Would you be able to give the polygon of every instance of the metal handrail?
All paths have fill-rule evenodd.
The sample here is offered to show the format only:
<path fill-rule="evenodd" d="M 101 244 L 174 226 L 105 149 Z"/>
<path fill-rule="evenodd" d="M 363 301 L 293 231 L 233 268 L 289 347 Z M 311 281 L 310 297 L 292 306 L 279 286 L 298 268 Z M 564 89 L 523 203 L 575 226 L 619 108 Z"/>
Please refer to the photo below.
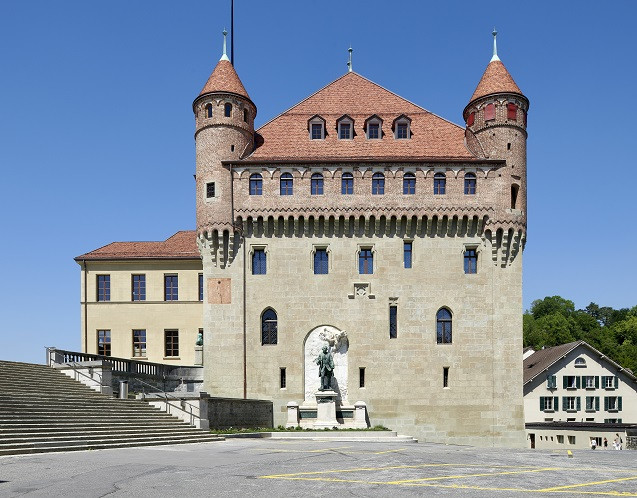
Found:
<path fill-rule="evenodd" d="M 174 398 L 177 400 L 181 399 L 179 397 L 167 392 L 137 378 L 136 381 L 147 386 L 152 388 L 159 392 L 164 396 L 166 404 L 167 405 L 182 411 L 187 414 L 191 416 L 191 423 L 193 426 L 193 418 L 201 419 L 201 417 L 192 413 L 192 406 L 190 411 L 186 410 L 180 406 L 176 406 L 172 404 L 168 401 L 168 397 Z M 143 397 L 145 393 L 142 393 Z"/>

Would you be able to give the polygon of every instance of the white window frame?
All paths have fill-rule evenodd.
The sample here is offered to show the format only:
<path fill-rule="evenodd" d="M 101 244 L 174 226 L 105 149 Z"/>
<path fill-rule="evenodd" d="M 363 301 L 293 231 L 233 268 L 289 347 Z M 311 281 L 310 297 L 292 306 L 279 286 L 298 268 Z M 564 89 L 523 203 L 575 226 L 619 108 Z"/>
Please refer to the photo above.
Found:
<path fill-rule="evenodd" d="M 566 396 L 565 399 L 567 406 L 563 407 L 565 411 L 576 411 L 576 397 L 574 396 Z"/>
<path fill-rule="evenodd" d="M 577 376 L 571 375 L 565 377 L 567 377 L 567 389 L 577 389 Z M 571 381 L 572 379 L 572 383 Z"/>
<path fill-rule="evenodd" d="M 616 396 L 609 396 L 608 399 L 608 411 L 611 412 L 618 412 L 618 397 Z"/>
<path fill-rule="evenodd" d="M 554 411 L 553 402 L 553 397 L 549 396 L 545 397 L 543 398 L 545 398 L 544 403 L 545 408 L 544 409 L 545 412 L 552 412 Z"/>
<path fill-rule="evenodd" d="M 595 389 L 595 377 L 593 376 L 585 376 L 585 388 L 588 389 Z"/>
<path fill-rule="evenodd" d="M 615 377 L 613 376 L 605 376 L 604 381 L 604 389 L 614 389 L 615 383 Z"/>
<path fill-rule="evenodd" d="M 316 116 L 309 120 L 309 139 L 312 140 L 321 140 L 325 139 L 325 122 L 321 117 L 317 116 Z M 321 126 L 321 138 L 319 139 L 314 139 L 312 136 L 312 131 L 313 125 L 317 125 L 317 124 Z"/>

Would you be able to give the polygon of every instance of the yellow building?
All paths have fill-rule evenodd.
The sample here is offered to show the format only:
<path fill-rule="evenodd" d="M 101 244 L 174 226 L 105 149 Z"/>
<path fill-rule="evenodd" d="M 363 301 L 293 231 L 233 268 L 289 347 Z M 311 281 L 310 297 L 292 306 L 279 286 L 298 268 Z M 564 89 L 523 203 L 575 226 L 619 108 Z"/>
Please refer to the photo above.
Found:
<path fill-rule="evenodd" d="M 82 352 L 146 360 L 162 363 L 194 365 L 194 347 L 198 333 L 202 328 L 203 279 L 201 258 L 196 243 L 195 231 L 181 231 L 162 242 L 116 242 L 79 256 L 75 260 L 81 267 L 81 288 Z"/>

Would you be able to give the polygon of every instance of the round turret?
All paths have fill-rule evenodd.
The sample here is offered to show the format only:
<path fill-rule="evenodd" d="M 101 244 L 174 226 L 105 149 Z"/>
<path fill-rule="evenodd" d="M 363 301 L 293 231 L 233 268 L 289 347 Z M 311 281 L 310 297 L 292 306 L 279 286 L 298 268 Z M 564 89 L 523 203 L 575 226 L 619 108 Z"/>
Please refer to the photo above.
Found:
<path fill-rule="evenodd" d="M 222 161 L 237 160 L 251 153 L 254 145 L 254 121 L 257 111 L 226 54 L 224 37 L 224 53 L 204 87 L 193 103 L 193 110 L 195 117 L 197 212 L 197 230 L 200 235 L 214 231 L 232 231 L 232 186 L 230 169 Z"/>
<path fill-rule="evenodd" d="M 494 54 L 468 104 L 462 113 L 466 124 L 466 141 L 469 148 L 476 156 L 491 159 L 498 159 L 506 161 L 506 166 L 497 172 L 503 180 L 498 213 L 499 221 L 509 220 L 526 227 L 526 164 L 527 114 L 529 107 L 529 101 L 523 94 L 497 55 L 494 30 Z"/>

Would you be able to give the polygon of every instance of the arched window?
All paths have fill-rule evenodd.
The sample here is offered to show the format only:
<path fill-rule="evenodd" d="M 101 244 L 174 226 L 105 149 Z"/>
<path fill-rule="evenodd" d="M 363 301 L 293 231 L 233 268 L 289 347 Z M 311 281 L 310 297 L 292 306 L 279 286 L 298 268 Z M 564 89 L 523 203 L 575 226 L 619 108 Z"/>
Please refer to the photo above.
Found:
<path fill-rule="evenodd" d="M 311 177 L 311 195 L 323 195 L 323 175 L 319 173 L 314 173 Z"/>
<path fill-rule="evenodd" d="M 352 173 L 343 173 L 342 178 L 342 183 L 341 188 L 342 194 L 346 195 L 353 194 L 353 185 L 354 181 Z"/>
<path fill-rule="evenodd" d="M 511 189 L 511 209 L 516 209 L 517 203 L 518 192 L 519 190 L 519 185 L 516 184 L 512 184 Z"/>
<path fill-rule="evenodd" d="M 243 112 L 243 121 L 247 123 L 248 121 L 248 113 L 247 109 L 244 109 Z"/>
<path fill-rule="evenodd" d="M 584 358 L 580 357 L 579 357 L 575 360 L 574 365 L 577 367 L 586 367 L 586 361 Z"/>
<path fill-rule="evenodd" d="M 293 195 L 293 176 L 289 173 L 283 173 L 280 178 L 280 195 Z"/>
<path fill-rule="evenodd" d="M 446 186 L 446 177 L 444 173 L 436 173 L 434 176 L 434 194 L 436 195 L 440 195 L 445 194 Z"/>
<path fill-rule="evenodd" d="M 464 195 L 472 195 L 476 193 L 476 175 L 473 173 L 466 173 L 464 179 Z"/>
<path fill-rule="evenodd" d="M 205 107 L 206 117 L 208 118 L 212 118 L 213 116 L 213 111 L 212 104 L 207 104 Z"/>
<path fill-rule="evenodd" d="M 224 116 L 227 117 L 231 117 L 232 108 L 232 104 L 228 103 L 227 102 L 224 106 Z"/>
<path fill-rule="evenodd" d="M 467 122 L 467 126 L 473 126 L 473 125 L 475 122 L 475 112 L 471 112 L 468 117 Z"/>
<path fill-rule="evenodd" d="M 373 174 L 372 179 L 372 195 L 384 195 L 385 178 L 383 173 L 378 172 Z"/>
<path fill-rule="evenodd" d="M 403 194 L 408 195 L 415 194 L 416 180 L 415 174 L 410 172 L 404 174 L 403 179 Z"/>
<path fill-rule="evenodd" d="M 437 313 L 436 317 L 437 337 L 437 344 L 452 344 L 452 318 L 451 314 L 449 310 L 445 308 L 441 308 Z"/>
<path fill-rule="evenodd" d="M 249 185 L 249 191 L 250 195 L 262 195 L 262 185 L 263 181 L 262 178 L 262 174 L 255 173 L 250 176 Z"/>
<path fill-rule="evenodd" d="M 263 345 L 270 344 L 277 344 L 277 314 L 273 309 L 269 308 L 263 312 L 261 320 L 261 324 L 262 342 Z"/>

